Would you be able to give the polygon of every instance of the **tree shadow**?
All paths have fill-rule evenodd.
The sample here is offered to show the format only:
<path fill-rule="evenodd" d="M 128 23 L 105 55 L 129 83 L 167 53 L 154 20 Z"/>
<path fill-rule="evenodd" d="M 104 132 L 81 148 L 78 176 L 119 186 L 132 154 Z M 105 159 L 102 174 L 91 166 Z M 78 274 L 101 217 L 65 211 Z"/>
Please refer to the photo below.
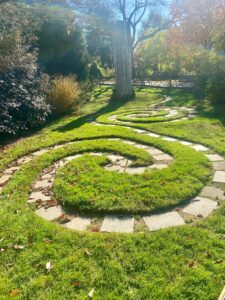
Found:
<path fill-rule="evenodd" d="M 116 110 L 129 101 L 111 101 L 109 98 L 107 105 L 101 108 L 95 112 L 95 113 L 82 116 L 74 120 L 63 126 L 55 128 L 54 131 L 63 132 L 70 131 L 72 130 L 80 127 L 87 123 L 90 123 L 95 122 L 98 117 L 106 113 L 109 113 L 115 110 Z"/>

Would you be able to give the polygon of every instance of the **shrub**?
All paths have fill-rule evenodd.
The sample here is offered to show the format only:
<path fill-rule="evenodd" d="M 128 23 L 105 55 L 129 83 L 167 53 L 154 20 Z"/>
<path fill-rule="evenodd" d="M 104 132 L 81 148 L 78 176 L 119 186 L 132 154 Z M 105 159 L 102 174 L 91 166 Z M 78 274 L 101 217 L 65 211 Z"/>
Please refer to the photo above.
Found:
<path fill-rule="evenodd" d="M 48 96 L 48 101 L 51 106 L 52 106 L 53 110 L 53 112 L 57 115 L 62 115 L 67 113 L 68 112 L 78 104 L 79 98 L 81 91 L 80 87 L 78 83 L 73 75 L 65 76 L 60 75 L 55 77 L 52 81 L 51 89 Z"/>
<path fill-rule="evenodd" d="M 26 130 L 44 123 L 46 118 L 50 111 L 50 106 L 45 101 L 45 94 L 48 84 L 48 76 L 42 73 L 37 66 L 37 55 L 35 51 L 30 51 L 29 47 L 23 40 L 19 32 L 13 31 L 15 32 L 2 32 L 0 42 L 0 88 L 1 92 L 0 97 L 0 133 L 9 134 L 15 134 L 21 131 Z"/>

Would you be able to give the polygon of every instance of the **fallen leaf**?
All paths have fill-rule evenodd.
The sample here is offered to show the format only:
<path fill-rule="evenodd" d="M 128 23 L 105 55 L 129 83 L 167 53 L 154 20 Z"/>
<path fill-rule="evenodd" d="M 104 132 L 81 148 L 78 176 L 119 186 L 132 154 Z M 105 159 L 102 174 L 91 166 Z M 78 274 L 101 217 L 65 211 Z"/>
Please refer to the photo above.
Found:
<path fill-rule="evenodd" d="M 89 249 L 85 249 L 85 253 L 89 256 L 91 256 L 91 253 L 87 250 Z"/>
<path fill-rule="evenodd" d="M 14 248 L 16 250 L 23 250 L 25 247 L 26 246 L 20 245 L 15 245 Z"/>
<path fill-rule="evenodd" d="M 94 288 L 88 293 L 89 298 L 93 298 Z"/>
<path fill-rule="evenodd" d="M 19 293 L 20 291 L 16 289 L 12 290 L 10 293 L 10 297 L 16 297 Z"/>
<path fill-rule="evenodd" d="M 76 280 L 72 280 L 71 283 L 72 286 L 75 287 L 79 286 L 80 284 L 80 282 Z"/>
<path fill-rule="evenodd" d="M 46 265 L 46 270 L 49 272 L 53 267 L 51 263 L 52 262 L 47 262 Z"/>
<path fill-rule="evenodd" d="M 196 268 L 197 267 L 197 263 L 193 261 L 189 262 L 188 266 L 191 268 Z"/>
<path fill-rule="evenodd" d="M 43 242 L 47 244 L 51 244 L 52 242 L 52 240 L 48 239 L 44 240 Z"/>

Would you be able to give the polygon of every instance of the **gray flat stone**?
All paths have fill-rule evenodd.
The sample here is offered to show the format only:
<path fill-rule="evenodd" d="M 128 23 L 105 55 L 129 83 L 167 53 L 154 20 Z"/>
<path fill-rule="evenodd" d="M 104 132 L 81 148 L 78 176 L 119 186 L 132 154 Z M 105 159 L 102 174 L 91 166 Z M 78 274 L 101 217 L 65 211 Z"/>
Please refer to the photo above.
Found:
<path fill-rule="evenodd" d="M 44 180 L 40 181 L 37 181 L 34 186 L 35 189 L 39 189 L 44 188 L 42 189 L 46 188 L 50 188 L 52 185 L 53 184 L 51 180 Z"/>
<path fill-rule="evenodd" d="M 173 142 L 176 142 L 177 140 L 177 139 L 169 137 L 163 137 L 162 140 Z"/>
<path fill-rule="evenodd" d="M 39 156 L 46 153 L 47 152 L 49 151 L 47 149 L 44 149 L 31 153 L 35 156 Z"/>
<path fill-rule="evenodd" d="M 89 218 L 77 216 L 78 217 L 75 217 L 69 222 L 65 224 L 65 227 L 70 229 L 82 231 L 87 230 L 87 228 L 91 223 L 91 219 Z"/>
<path fill-rule="evenodd" d="M 146 168 L 147 167 L 143 167 L 129 168 L 129 167 L 125 169 L 125 172 L 131 175 L 139 174 L 143 174 L 145 172 Z"/>
<path fill-rule="evenodd" d="M 134 228 L 134 218 L 125 216 L 105 216 L 100 232 L 115 232 L 132 233 Z"/>
<path fill-rule="evenodd" d="M 112 155 L 114 154 L 106 156 L 113 162 L 118 162 L 125 159 L 123 158 L 125 157 L 118 155 Z"/>
<path fill-rule="evenodd" d="M 215 162 L 224 161 L 224 158 L 217 154 L 206 154 L 206 156 L 210 161 Z"/>
<path fill-rule="evenodd" d="M 176 212 L 167 212 L 169 213 L 164 213 L 156 215 L 147 216 L 143 217 L 144 220 L 146 224 L 150 231 L 154 231 L 165 228 L 177 226 L 184 225 L 185 223 L 182 217 Z"/>
<path fill-rule="evenodd" d="M 5 170 L 4 173 L 5 174 L 12 174 L 21 168 L 18 166 L 14 166 L 12 167 L 11 167 Z"/>
<path fill-rule="evenodd" d="M 40 192 L 32 192 L 29 198 L 28 203 L 33 203 L 40 200 L 43 201 L 50 201 L 51 199 L 51 197 L 49 196 L 47 196 Z"/>
<path fill-rule="evenodd" d="M 201 197 L 197 197 L 188 205 L 184 208 L 183 212 L 196 216 L 199 216 L 206 217 L 216 209 L 218 205 L 216 201 L 213 201 L 207 198 Z"/>
<path fill-rule="evenodd" d="M 105 166 L 104 169 L 108 171 L 115 172 L 123 172 L 124 171 L 124 167 L 122 167 L 119 165 L 112 165 L 108 166 Z"/>
<path fill-rule="evenodd" d="M 208 151 L 209 149 L 208 148 L 204 146 L 199 144 L 200 145 L 196 144 L 192 146 L 191 147 L 197 151 Z"/>
<path fill-rule="evenodd" d="M 145 133 L 147 133 L 145 132 L 147 131 L 138 129 L 134 129 L 132 130 L 138 133 L 142 133 L 140 134 Z"/>
<path fill-rule="evenodd" d="M 24 164 L 30 162 L 33 158 L 30 156 L 26 156 L 28 157 L 23 157 L 19 159 L 18 159 L 17 163 L 20 164 Z"/>
<path fill-rule="evenodd" d="M 36 214 L 46 220 L 51 221 L 59 217 L 64 213 L 61 207 L 62 206 L 54 206 L 56 207 L 52 207 L 45 209 L 44 207 L 39 209 L 39 210 L 36 211 Z"/>
<path fill-rule="evenodd" d="M 222 162 L 213 162 L 213 166 L 214 170 L 219 171 L 225 171 L 225 162 L 224 161 Z"/>
<path fill-rule="evenodd" d="M 164 154 L 161 150 L 154 148 L 150 148 L 146 149 L 147 152 L 152 155 L 163 155 Z"/>
<path fill-rule="evenodd" d="M 163 154 L 161 155 L 153 155 L 153 158 L 157 161 L 172 161 L 173 159 L 174 158 L 167 154 Z"/>
<path fill-rule="evenodd" d="M 11 175 L 2 175 L 4 176 L 0 177 L 0 186 L 6 184 L 7 182 L 11 177 Z"/>
<path fill-rule="evenodd" d="M 166 164 L 154 164 L 149 167 L 147 168 L 152 169 L 157 169 L 161 170 L 166 168 L 169 166 Z"/>
<path fill-rule="evenodd" d="M 160 135 L 153 133 L 147 133 L 148 136 L 153 137 L 157 137 L 155 138 L 160 137 Z"/>
<path fill-rule="evenodd" d="M 205 197 L 213 198 L 214 199 L 225 200 L 225 198 L 224 191 L 220 189 L 213 186 L 208 186 L 204 187 L 200 194 L 200 196 Z"/>
<path fill-rule="evenodd" d="M 213 179 L 214 182 L 225 183 L 225 171 L 216 171 Z"/>
<path fill-rule="evenodd" d="M 193 144 L 191 142 L 185 141 L 180 141 L 180 144 L 188 146 L 192 146 Z"/>

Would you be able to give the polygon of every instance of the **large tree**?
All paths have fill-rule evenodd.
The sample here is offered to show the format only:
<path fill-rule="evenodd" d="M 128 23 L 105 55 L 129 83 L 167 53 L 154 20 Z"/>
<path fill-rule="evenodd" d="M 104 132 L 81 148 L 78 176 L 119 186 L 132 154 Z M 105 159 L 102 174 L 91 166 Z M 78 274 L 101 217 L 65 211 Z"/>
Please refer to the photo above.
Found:
<path fill-rule="evenodd" d="M 95 15 L 104 20 L 105 26 L 110 24 L 111 33 L 114 47 L 114 54 L 116 77 L 116 84 L 112 98 L 117 100 L 134 98 L 134 91 L 132 83 L 132 78 L 134 50 L 138 43 L 155 35 L 159 31 L 166 28 L 167 23 L 160 23 L 146 34 L 138 37 L 138 32 L 140 28 L 140 23 L 145 20 L 150 25 L 152 25 L 152 20 L 155 15 L 155 12 L 163 5 L 167 2 L 164 0 L 111 0 L 107 1 L 99 0 L 84 0 L 80 2 L 82 4 L 79 6 L 87 11 L 89 15 Z"/>

